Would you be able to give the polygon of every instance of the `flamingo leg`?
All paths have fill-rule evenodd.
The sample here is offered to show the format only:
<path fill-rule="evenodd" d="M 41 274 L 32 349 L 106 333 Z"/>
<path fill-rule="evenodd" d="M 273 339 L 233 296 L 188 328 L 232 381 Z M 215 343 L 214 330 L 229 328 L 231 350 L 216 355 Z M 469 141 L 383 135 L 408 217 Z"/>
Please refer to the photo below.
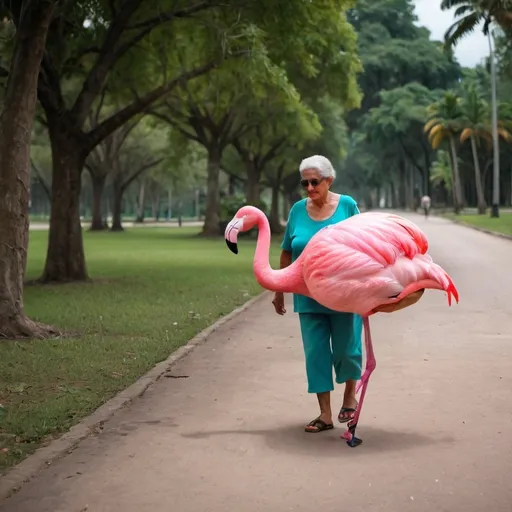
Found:
<path fill-rule="evenodd" d="M 348 429 L 342 436 L 350 447 L 354 447 L 359 446 L 362 442 L 362 440 L 356 437 L 355 433 L 367 389 L 368 382 L 371 374 L 374 370 L 376 366 L 376 361 L 374 353 L 370 329 L 369 320 L 366 315 L 363 320 L 366 354 L 366 367 L 360 381 L 357 386 L 356 391 L 357 393 L 361 388 L 361 394 L 358 407 L 353 419 L 348 422 Z"/>

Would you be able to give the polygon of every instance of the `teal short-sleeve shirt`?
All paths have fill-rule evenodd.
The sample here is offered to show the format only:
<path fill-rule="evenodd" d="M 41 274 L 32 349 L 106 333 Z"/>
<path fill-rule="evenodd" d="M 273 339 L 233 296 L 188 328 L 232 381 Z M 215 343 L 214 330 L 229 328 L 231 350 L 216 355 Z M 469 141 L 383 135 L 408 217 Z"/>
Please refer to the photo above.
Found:
<path fill-rule="evenodd" d="M 285 251 L 292 253 L 292 262 L 298 258 L 311 238 L 321 229 L 329 225 L 340 222 L 359 213 L 356 201 L 352 197 L 345 195 L 341 195 L 336 209 L 332 216 L 326 219 L 320 221 L 312 219 L 307 212 L 307 199 L 300 200 L 292 206 L 281 247 Z M 305 296 L 294 294 L 293 298 L 294 306 L 294 312 L 299 313 L 310 313 L 339 314 L 337 312 L 325 307 L 314 300 Z"/>

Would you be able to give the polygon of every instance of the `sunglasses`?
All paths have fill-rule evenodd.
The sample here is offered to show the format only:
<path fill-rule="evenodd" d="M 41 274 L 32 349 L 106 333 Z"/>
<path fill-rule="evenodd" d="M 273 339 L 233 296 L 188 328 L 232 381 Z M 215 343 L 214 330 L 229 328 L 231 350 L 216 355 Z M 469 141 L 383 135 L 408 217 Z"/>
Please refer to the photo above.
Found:
<path fill-rule="evenodd" d="M 309 184 L 314 188 L 315 188 L 325 179 L 323 178 L 321 179 L 315 179 L 307 180 L 305 179 L 300 181 L 300 186 L 301 184 L 302 188 L 307 189 L 309 185 Z"/>

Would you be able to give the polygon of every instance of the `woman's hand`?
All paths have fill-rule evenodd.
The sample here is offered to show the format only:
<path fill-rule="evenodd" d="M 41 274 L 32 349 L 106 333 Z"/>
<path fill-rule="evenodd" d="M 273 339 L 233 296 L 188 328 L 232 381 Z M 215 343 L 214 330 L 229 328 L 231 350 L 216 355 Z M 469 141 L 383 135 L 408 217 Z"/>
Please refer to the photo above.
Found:
<path fill-rule="evenodd" d="M 286 310 L 284 306 L 284 294 L 279 292 L 276 292 L 273 299 L 272 303 L 274 306 L 276 313 L 280 315 L 284 315 L 286 312 Z"/>

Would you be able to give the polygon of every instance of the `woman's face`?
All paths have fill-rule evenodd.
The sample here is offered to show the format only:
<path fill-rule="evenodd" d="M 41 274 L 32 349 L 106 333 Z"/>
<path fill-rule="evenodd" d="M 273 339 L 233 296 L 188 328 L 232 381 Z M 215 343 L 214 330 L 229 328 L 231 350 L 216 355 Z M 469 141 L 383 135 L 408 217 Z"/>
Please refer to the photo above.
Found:
<path fill-rule="evenodd" d="M 323 199 L 327 197 L 330 186 L 332 182 L 332 178 L 322 178 L 316 169 L 305 169 L 302 173 L 301 182 L 301 186 L 307 193 L 309 198 L 313 200 Z"/>

